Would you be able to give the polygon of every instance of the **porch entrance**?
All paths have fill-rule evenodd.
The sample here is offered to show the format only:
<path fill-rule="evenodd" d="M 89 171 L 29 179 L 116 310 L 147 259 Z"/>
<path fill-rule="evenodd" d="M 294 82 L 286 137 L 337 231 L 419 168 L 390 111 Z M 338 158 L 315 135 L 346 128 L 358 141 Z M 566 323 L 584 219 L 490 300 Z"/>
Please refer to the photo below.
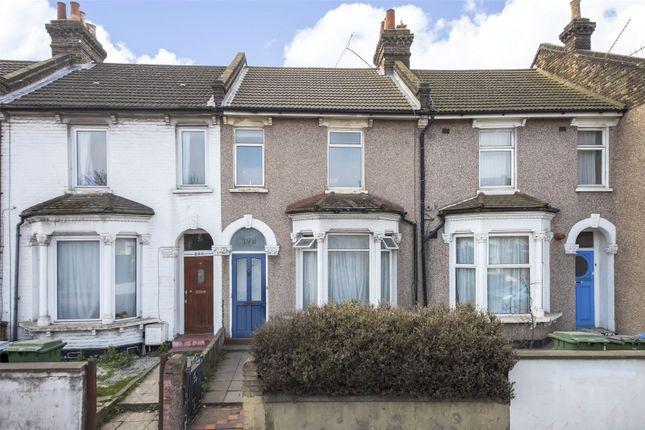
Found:
<path fill-rule="evenodd" d="M 255 329 L 263 323 L 266 319 L 266 254 L 234 254 L 232 259 L 233 273 L 233 321 L 232 334 L 234 338 L 249 338 Z"/>
<path fill-rule="evenodd" d="M 595 325 L 595 306 L 594 291 L 595 287 L 594 282 L 594 250 L 577 251 L 575 267 L 576 273 L 576 328 L 593 328 Z"/>
<path fill-rule="evenodd" d="M 184 255 L 183 260 L 184 284 L 184 334 L 213 333 L 214 329 L 213 320 L 213 269 L 212 240 L 208 234 L 184 234 Z"/>

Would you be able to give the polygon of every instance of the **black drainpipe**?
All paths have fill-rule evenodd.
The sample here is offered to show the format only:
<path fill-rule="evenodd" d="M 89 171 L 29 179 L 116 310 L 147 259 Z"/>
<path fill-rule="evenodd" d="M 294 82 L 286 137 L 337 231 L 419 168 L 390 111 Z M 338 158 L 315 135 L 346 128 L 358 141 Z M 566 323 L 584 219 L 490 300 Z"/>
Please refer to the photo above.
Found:
<path fill-rule="evenodd" d="M 18 317 L 19 285 L 19 278 L 20 256 L 20 241 L 21 233 L 20 235 L 21 226 L 25 223 L 25 219 L 21 214 L 20 221 L 16 224 L 16 247 L 15 258 L 14 289 L 13 302 L 12 325 L 12 340 L 18 340 Z"/>
<path fill-rule="evenodd" d="M 414 234 L 412 235 L 413 239 L 413 290 L 414 304 L 417 305 L 418 303 L 418 281 L 417 283 L 418 275 L 418 261 L 417 257 L 418 253 L 417 248 L 418 244 L 417 237 L 417 223 L 410 220 L 403 216 L 402 221 L 412 226 Z"/>
<path fill-rule="evenodd" d="M 426 186 L 425 161 L 425 134 L 430 127 L 434 119 L 434 114 L 431 110 L 430 113 L 426 118 L 427 122 L 425 126 L 422 130 L 419 137 L 420 155 L 419 165 L 420 185 L 420 206 L 419 211 L 420 221 L 419 235 L 421 243 L 420 255 L 421 261 L 421 283 L 423 298 L 423 306 L 428 306 L 428 297 L 426 271 L 427 262 L 426 259 L 426 249 L 425 244 L 426 240 L 425 229 Z"/>

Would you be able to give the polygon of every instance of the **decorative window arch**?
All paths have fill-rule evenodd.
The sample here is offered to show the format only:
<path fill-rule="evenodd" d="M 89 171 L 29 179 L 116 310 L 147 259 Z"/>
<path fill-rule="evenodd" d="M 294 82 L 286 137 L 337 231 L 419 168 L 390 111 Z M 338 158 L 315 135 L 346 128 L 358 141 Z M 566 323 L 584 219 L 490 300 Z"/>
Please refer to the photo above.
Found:
<path fill-rule="evenodd" d="M 247 214 L 229 224 L 222 232 L 222 244 L 213 246 L 214 255 L 230 255 L 232 250 L 231 241 L 235 233 L 242 229 L 250 229 L 252 228 L 259 231 L 264 236 L 266 243 L 264 248 L 267 255 L 272 256 L 278 255 L 279 251 L 279 247 L 277 243 L 275 234 L 269 226 L 262 221 L 255 218 L 251 215 Z"/>
<path fill-rule="evenodd" d="M 616 242 L 616 228 L 614 224 L 600 216 L 600 214 L 591 214 L 591 216 L 578 222 L 570 229 L 565 245 L 565 254 L 575 254 L 579 247 L 576 243 L 576 239 L 581 232 L 587 229 L 594 229 L 603 233 L 608 244 L 607 248 L 604 250 L 609 254 L 616 254 L 618 249 Z"/>

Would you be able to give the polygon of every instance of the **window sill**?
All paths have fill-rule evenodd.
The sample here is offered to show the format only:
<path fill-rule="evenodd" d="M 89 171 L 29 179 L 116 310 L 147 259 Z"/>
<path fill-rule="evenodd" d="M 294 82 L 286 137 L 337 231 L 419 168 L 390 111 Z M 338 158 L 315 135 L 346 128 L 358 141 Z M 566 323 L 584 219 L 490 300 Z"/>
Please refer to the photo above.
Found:
<path fill-rule="evenodd" d="M 67 192 L 70 194 L 97 194 L 112 193 L 112 191 L 110 187 L 74 187 Z"/>
<path fill-rule="evenodd" d="M 180 188 L 173 190 L 173 194 L 198 194 L 213 193 L 213 189 L 212 188 L 204 187 L 196 188 L 198 187 L 194 188 Z"/>
<path fill-rule="evenodd" d="M 268 189 L 263 187 L 238 187 L 229 189 L 230 194 L 231 193 L 268 193 Z"/>
<path fill-rule="evenodd" d="M 109 324 L 103 324 L 99 321 L 95 322 L 56 322 L 44 327 L 37 325 L 37 322 L 26 321 L 19 324 L 22 328 L 31 333 L 62 332 L 85 331 L 90 331 L 94 330 L 98 331 L 107 330 L 111 330 L 143 325 L 162 322 L 156 318 L 131 318 L 123 321 L 119 320 Z"/>
<path fill-rule="evenodd" d="M 530 314 L 514 314 L 494 315 L 504 324 L 524 324 L 533 322 L 538 323 L 551 323 L 556 321 L 562 316 L 562 312 L 558 312 L 554 313 L 547 313 L 541 317 L 534 317 L 532 318 Z"/>
<path fill-rule="evenodd" d="M 325 189 L 325 194 L 333 193 L 342 194 L 368 194 L 368 191 L 364 189 L 344 188 L 330 188 L 326 190 Z"/>
<path fill-rule="evenodd" d="M 496 195 L 513 194 L 520 191 L 518 189 L 514 187 L 510 187 L 498 188 L 492 187 L 494 188 L 479 188 L 477 192 L 479 194 Z"/>
<path fill-rule="evenodd" d="M 576 192 L 612 192 L 613 190 L 614 189 L 608 187 L 602 186 L 579 186 L 576 188 Z"/>

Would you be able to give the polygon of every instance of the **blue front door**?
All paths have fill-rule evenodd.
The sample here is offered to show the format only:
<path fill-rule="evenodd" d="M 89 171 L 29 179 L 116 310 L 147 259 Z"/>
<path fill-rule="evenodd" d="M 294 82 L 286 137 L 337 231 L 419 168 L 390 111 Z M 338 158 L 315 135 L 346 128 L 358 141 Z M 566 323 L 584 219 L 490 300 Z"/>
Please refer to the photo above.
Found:
<path fill-rule="evenodd" d="M 254 330 L 266 320 L 266 256 L 262 254 L 233 254 L 232 261 L 232 279 L 233 283 L 232 302 L 233 323 L 232 334 L 233 338 L 250 338 Z"/>
<path fill-rule="evenodd" d="M 577 251 L 576 256 L 576 324 L 577 328 L 587 328 L 595 326 L 594 301 L 594 252 L 590 250 Z"/>

